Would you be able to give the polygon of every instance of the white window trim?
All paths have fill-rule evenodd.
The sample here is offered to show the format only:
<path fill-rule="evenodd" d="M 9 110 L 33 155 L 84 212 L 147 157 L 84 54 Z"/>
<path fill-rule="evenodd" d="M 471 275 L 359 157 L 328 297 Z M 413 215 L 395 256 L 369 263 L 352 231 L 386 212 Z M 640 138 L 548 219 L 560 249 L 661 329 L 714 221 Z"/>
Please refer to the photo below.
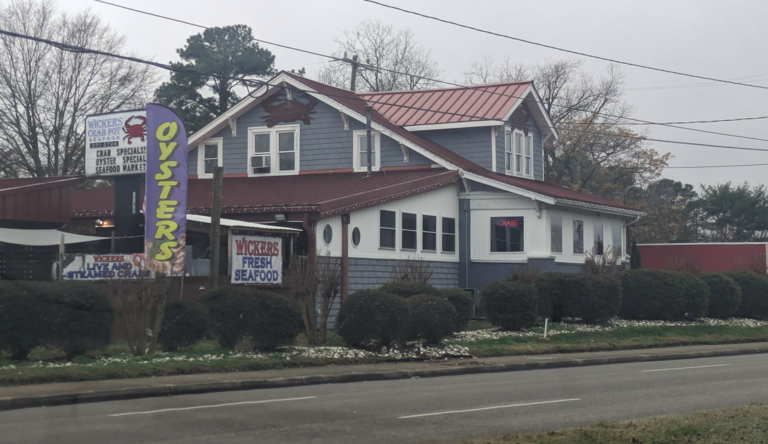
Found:
<path fill-rule="evenodd" d="M 503 217 L 519 217 L 523 219 L 523 231 L 522 236 L 523 250 L 519 251 L 512 252 L 506 251 L 493 251 L 492 237 L 494 235 L 489 231 L 489 241 L 491 242 L 488 253 L 492 256 L 515 255 L 526 255 L 528 254 L 526 249 L 527 245 L 526 236 L 525 238 L 526 228 L 525 230 L 527 217 L 525 216 L 518 216 L 488 216 L 487 222 L 491 222 L 492 218 Z M 490 226 L 490 224 L 487 225 Z"/>
<path fill-rule="evenodd" d="M 440 253 L 445 254 L 456 255 L 458 250 L 458 217 L 441 216 L 438 217 L 438 228 L 439 232 L 438 237 L 440 245 Z M 443 235 L 446 234 L 443 230 L 443 219 L 447 219 L 454 219 L 454 233 L 446 233 L 454 236 L 454 251 L 448 251 L 444 250 L 443 239 Z"/>
<path fill-rule="evenodd" d="M 398 210 L 398 214 L 399 220 L 397 221 L 399 226 L 399 240 L 400 242 L 398 246 L 398 251 L 416 252 L 420 252 L 421 241 L 420 237 L 421 231 L 421 227 L 420 218 L 421 214 L 418 212 L 412 212 L 408 211 Z M 404 248 L 402 245 L 403 234 L 405 231 L 412 232 L 416 232 L 416 243 L 415 248 Z M 411 214 L 416 216 L 416 230 L 404 229 L 403 224 L 403 214 Z"/>
<path fill-rule="evenodd" d="M 353 134 L 353 168 L 355 172 L 362 172 L 367 171 L 367 166 L 359 166 L 360 162 L 360 155 L 359 138 L 362 136 L 366 136 L 368 130 L 356 130 L 352 132 Z M 381 142 L 380 144 L 381 137 L 380 132 L 371 130 L 371 132 L 375 161 L 376 165 L 372 165 L 372 171 L 379 171 L 381 166 Z"/>
<path fill-rule="evenodd" d="M 564 227 L 566 219 L 560 215 L 551 215 L 549 219 L 549 231 L 550 229 L 549 247 L 550 253 L 554 255 L 563 255 L 564 251 L 565 238 L 564 234 Z M 557 252 L 552 250 L 553 248 L 551 236 L 553 227 L 553 218 L 560 218 L 560 243 L 561 243 L 560 247 L 561 251 Z"/>
<path fill-rule="evenodd" d="M 205 174 L 205 156 L 204 149 L 205 145 L 218 145 L 218 161 L 217 166 L 223 166 L 223 138 L 210 138 L 203 141 L 198 145 L 198 149 L 197 172 L 198 178 L 212 178 L 214 174 Z"/>
<path fill-rule="evenodd" d="M 534 164 L 534 143 L 533 138 L 531 133 L 527 136 L 523 135 L 523 166 L 521 170 L 523 175 L 530 178 L 534 177 L 535 173 L 534 172 L 535 169 Z M 530 173 L 528 174 L 525 173 L 526 158 L 530 158 Z M 526 150 L 525 147 L 528 142 L 530 142 L 530 156 L 526 154 Z"/>
<path fill-rule="evenodd" d="M 418 237 L 421 245 L 421 252 L 428 253 L 437 253 L 441 250 L 440 228 L 438 225 L 441 221 L 441 216 L 433 214 L 421 213 L 419 216 L 420 232 Z M 428 233 L 434 233 L 435 237 L 435 250 L 428 250 L 424 249 L 424 244 L 423 237 L 425 233 L 424 226 L 424 216 L 435 218 L 435 232 L 425 232 Z"/>
<path fill-rule="evenodd" d="M 399 220 L 400 216 L 399 211 L 395 210 L 388 210 L 380 208 L 379 207 L 378 212 L 379 219 L 377 235 L 378 243 L 378 249 L 388 251 L 398 251 L 399 239 L 399 227 L 400 225 Z M 381 230 L 382 228 L 396 231 L 395 232 L 395 247 L 381 247 Z M 395 213 L 395 228 L 385 227 L 381 227 L 380 215 L 381 211 L 386 211 Z"/>
<path fill-rule="evenodd" d="M 505 173 L 508 175 L 521 177 L 534 178 L 535 174 L 534 152 L 535 148 L 532 134 L 526 136 L 522 130 L 516 129 L 505 129 L 505 136 L 504 156 L 505 166 Z M 531 167 L 530 174 L 525 174 L 525 163 L 526 159 L 525 146 L 527 140 L 529 140 L 531 145 L 531 153 L 530 157 L 531 161 Z M 520 173 L 516 173 L 518 165 L 517 155 L 515 149 L 515 134 L 519 134 L 521 137 L 521 146 Z M 507 166 L 506 157 L 508 153 L 510 156 L 510 162 Z M 506 144 L 508 134 L 509 136 L 510 146 Z"/>
<path fill-rule="evenodd" d="M 299 173 L 300 169 L 300 125 L 282 125 L 271 128 L 265 127 L 248 127 L 248 147 L 247 170 L 249 177 L 258 177 L 282 175 L 295 175 Z M 255 155 L 254 134 L 270 134 L 270 173 L 260 174 L 253 174 L 251 166 L 251 157 Z M 294 131 L 295 157 L 295 162 L 294 169 L 289 171 L 279 171 L 278 133 L 287 132 Z"/>

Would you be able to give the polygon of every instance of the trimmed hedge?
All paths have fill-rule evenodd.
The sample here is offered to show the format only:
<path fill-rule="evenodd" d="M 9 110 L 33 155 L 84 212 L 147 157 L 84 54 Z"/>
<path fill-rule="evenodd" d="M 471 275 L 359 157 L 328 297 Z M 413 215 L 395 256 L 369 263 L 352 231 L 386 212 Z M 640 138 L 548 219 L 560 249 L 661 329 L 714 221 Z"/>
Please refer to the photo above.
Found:
<path fill-rule="evenodd" d="M 89 350 L 103 348 L 111 343 L 112 328 L 114 321 L 114 312 L 107 296 L 100 285 L 83 282 L 24 282 L 16 281 L 0 283 L 0 309 L 7 317 L 5 340 L 0 340 L 11 353 L 12 359 L 23 360 L 27 358 L 30 351 L 37 346 L 53 346 L 61 348 L 70 359 L 83 354 Z"/>
<path fill-rule="evenodd" d="M 709 286 L 709 300 L 707 316 L 711 318 L 729 318 L 737 314 L 740 305 L 742 296 L 740 288 L 736 281 L 724 274 L 720 273 L 704 273 L 698 276 Z"/>
<path fill-rule="evenodd" d="M 657 320 L 667 320 L 676 321 L 705 316 L 708 305 L 709 288 L 702 280 L 693 275 L 677 272 L 662 270 L 631 270 L 622 274 L 623 301 L 621 309 L 622 315 L 630 319 Z"/>
<path fill-rule="evenodd" d="M 450 302 L 443 298 L 430 295 L 416 295 L 407 300 L 411 308 L 411 314 L 409 332 L 409 336 L 413 339 L 424 339 L 427 343 L 436 344 L 442 339 L 454 333 L 458 315 Z"/>
<path fill-rule="evenodd" d="M 374 348 L 382 346 L 389 346 L 397 342 L 403 343 L 407 336 L 411 313 L 410 305 L 403 298 L 378 290 L 360 290 L 351 295 L 342 305 L 339 311 L 336 322 L 336 331 L 349 346 L 364 348 Z"/>
<path fill-rule="evenodd" d="M 488 318 L 491 323 L 505 330 L 518 330 L 533 326 L 537 319 L 537 312 L 539 301 L 538 294 L 534 286 L 505 280 L 489 284 L 482 289 L 481 303 L 486 312 Z"/>
<path fill-rule="evenodd" d="M 193 303 L 176 301 L 166 305 L 158 341 L 163 347 L 164 351 L 176 351 L 182 348 L 193 346 L 205 338 L 208 331 L 208 318 L 203 306 L 198 303 Z"/>
<path fill-rule="evenodd" d="M 407 298 L 418 295 L 426 294 L 434 296 L 439 296 L 440 294 L 438 289 L 428 284 L 418 282 L 400 281 L 394 281 L 383 284 L 379 289 L 387 293 L 405 298 Z"/>
<path fill-rule="evenodd" d="M 467 291 L 457 288 L 445 288 L 439 290 L 440 297 L 448 301 L 453 307 L 457 314 L 455 327 L 455 331 L 461 331 L 467 327 L 472 317 L 472 310 L 474 302 L 473 297 Z"/>
<path fill-rule="evenodd" d="M 564 317 L 580 318 L 586 323 L 599 324 L 607 321 L 618 315 L 621 306 L 622 292 L 621 285 L 618 280 L 608 276 L 568 273 L 543 273 L 536 277 L 535 286 L 539 295 L 539 316 L 558 322 Z"/>
<path fill-rule="evenodd" d="M 740 308 L 737 312 L 738 316 L 764 320 L 768 319 L 768 277 L 764 275 L 759 275 L 754 273 L 741 271 L 724 273 L 729 277 L 735 281 L 739 285 L 742 295 Z"/>
<path fill-rule="evenodd" d="M 243 339 L 250 339 L 253 348 L 270 350 L 280 346 L 293 344 L 297 335 L 303 328 L 302 319 L 298 305 L 278 295 L 265 291 L 247 287 L 225 286 L 208 292 L 201 300 L 208 310 L 211 330 L 216 336 L 221 346 L 232 349 Z"/>

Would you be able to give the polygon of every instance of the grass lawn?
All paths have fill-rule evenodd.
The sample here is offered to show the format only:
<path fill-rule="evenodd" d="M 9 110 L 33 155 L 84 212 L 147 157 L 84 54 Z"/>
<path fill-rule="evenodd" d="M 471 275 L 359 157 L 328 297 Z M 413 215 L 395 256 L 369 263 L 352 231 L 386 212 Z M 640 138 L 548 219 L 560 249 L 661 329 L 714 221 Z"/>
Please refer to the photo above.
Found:
<path fill-rule="evenodd" d="M 394 358 L 371 357 L 351 359 L 306 358 L 275 353 L 258 357 L 220 348 L 215 341 L 203 341 L 190 350 L 177 353 L 167 353 L 136 357 L 130 356 L 126 342 L 117 342 L 106 349 L 92 352 L 77 358 L 70 365 L 60 350 L 40 348 L 33 350 L 29 361 L 13 362 L 0 354 L 0 386 L 142 377 L 208 373 L 241 372 L 285 368 L 360 364 L 390 361 Z M 506 356 L 647 348 L 702 344 L 715 344 L 768 341 L 768 326 L 759 327 L 696 325 L 697 326 L 665 327 L 657 326 L 620 328 L 612 331 L 567 333 L 555 335 L 545 340 L 538 337 L 507 336 L 497 339 L 484 339 L 454 344 L 466 346 L 476 357 Z M 491 327 L 486 321 L 472 321 L 467 330 L 473 331 Z M 329 332 L 328 346 L 343 346 L 341 338 Z M 296 345 L 306 345 L 306 338 L 300 334 Z M 558 329 L 571 330 L 571 326 L 559 324 Z M 243 343 L 239 350 L 245 351 L 247 345 Z M 531 330 L 538 333 L 543 329 L 538 327 Z"/>
<path fill-rule="evenodd" d="M 506 435 L 501 437 L 487 438 L 462 442 L 462 444 L 616 444 L 634 443 L 663 444 L 681 443 L 692 444 L 736 443 L 751 444 L 765 443 L 768 439 L 768 404 L 754 404 L 746 407 L 701 412 L 691 415 L 678 415 L 623 422 L 616 424 L 601 423 L 596 425 L 537 434 Z"/>
<path fill-rule="evenodd" d="M 600 332 L 579 332 L 555 335 L 544 340 L 539 337 L 523 337 L 509 336 L 498 339 L 485 339 L 457 344 L 469 347 L 475 356 L 487 357 L 594 351 L 601 351 L 695 345 L 753 342 L 768 341 L 768 327 L 750 327 L 698 325 L 696 326 L 672 327 L 655 326 L 651 327 L 632 327 Z"/>

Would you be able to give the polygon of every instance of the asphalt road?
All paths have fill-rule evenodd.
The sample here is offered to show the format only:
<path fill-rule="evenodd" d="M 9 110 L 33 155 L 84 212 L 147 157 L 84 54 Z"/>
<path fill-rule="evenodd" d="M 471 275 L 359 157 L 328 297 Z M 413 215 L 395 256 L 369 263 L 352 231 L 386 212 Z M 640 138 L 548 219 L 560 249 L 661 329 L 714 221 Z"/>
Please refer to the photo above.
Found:
<path fill-rule="evenodd" d="M 62 443 L 93 444 L 178 443 L 401 443 L 452 442 L 467 438 L 518 432 L 550 430 L 602 421 L 613 421 L 742 405 L 754 402 L 768 402 L 768 354 L 624 364 L 433 378 L 311 386 L 120 401 L 0 412 L 0 443 Z"/>

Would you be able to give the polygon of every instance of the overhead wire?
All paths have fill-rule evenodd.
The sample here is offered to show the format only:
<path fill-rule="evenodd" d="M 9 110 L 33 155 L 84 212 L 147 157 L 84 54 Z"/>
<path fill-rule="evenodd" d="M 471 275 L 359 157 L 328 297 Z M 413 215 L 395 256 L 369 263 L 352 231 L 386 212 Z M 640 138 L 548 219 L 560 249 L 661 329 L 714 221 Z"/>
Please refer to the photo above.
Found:
<path fill-rule="evenodd" d="M 641 126 L 656 125 L 683 130 L 744 139 L 768 142 L 768 139 L 739 135 L 735 134 L 675 126 L 676 124 L 687 123 L 708 123 L 707 121 L 685 122 L 655 122 L 623 116 L 618 116 L 602 112 L 596 114 L 605 117 L 616 118 L 633 121 L 639 123 L 633 124 L 620 123 L 623 125 L 634 125 Z M 99 3 L 162 19 L 184 24 L 203 29 L 216 29 L 210 27 L 175 18 L 154 13 L 102 0 L 93 0 Z M 327 58 L 337 61 L 345 62 L 348 60 L 342 58 L 268 41 L 251 37 L 252 41 Z M 423 76 L 413 76 L 424 80 L 462 87 L 468 86 L 455 83 Z M 767 119 L 768 116 L 760 117 L 737 119 L 725 119 L 709 121 L 710 122 L 716 122 Z M 360 65 L 370 69 L 381 70 L 397 74 L 407 74 L 398 71 L 380 67 L 376 68 L 362 64 Z M 514 95 L 485 90 L 486 92 L 512 98 L 524 99 L 523 97 L 515 96 Z M 569 124 L 594 124 L 591 122 L 569 122 Z M 221 29 L 217 29 L 218 32 L 233 35 L 232 33 Z M 583 112 L 590 112 L 587 110 L 579 110 Z M 482 88 L 482 86 L 476 86 L 476 88 Z"/>
<path fill-rule="evenodd" d="M 85 53 L 117 58 L 133 62 L 154 66 L 168 71 L 179 72 L 223 79 L 242 81 L 262 87 L 266 86 L 277 87 L 281 85 L 275 85 L 268 82 L 259 80 L 233 77 L 195 71 L 184 68 L 143 59 L 136 57 L 117 54 L 77 46 L 4 30 L 0 30 L 0 35 L 4 35 L 44 43 L 63 50 L 78 53 Z M 346 100 L 355 100 L 367 103 L 372 103 L 406 108 L 443 114 L 476 119 L 481 119 L 481 116 L 435 110 L 378 101 L 319 92 L 314 90 L 303 90 L 297 88 L 297 91 L 308 93 L 324 95 L 330 97 L 342 98 Z M 712 148 L 768 152 L 768 149 L 729 146 L 650 138 L 642 136 L 625 136 L 630 138 L 674 144 L 708 147 Z M 613 135 L 608 133 L 600 133 L 570 129 L 570 131 L 583 132 L 589 132 L 600 135 Z"/>
<path fill-rule="evenodd" d="M 554 46 L 491 31 L 467 25 L 430 15 L 421 13 L 372 0 L 362 0 L 362 1 L 390 9 L 417 16 L 431 20 L 444 23 L 482 33 L 524 43 L 567 53 L 609 62 L 649 70 L 687 77 L 694 78 L 722 83 L 760 89 L 768 89 L 766 86 L 750 84 L 682 72 L 614 59 L 610 58 Z"/>

